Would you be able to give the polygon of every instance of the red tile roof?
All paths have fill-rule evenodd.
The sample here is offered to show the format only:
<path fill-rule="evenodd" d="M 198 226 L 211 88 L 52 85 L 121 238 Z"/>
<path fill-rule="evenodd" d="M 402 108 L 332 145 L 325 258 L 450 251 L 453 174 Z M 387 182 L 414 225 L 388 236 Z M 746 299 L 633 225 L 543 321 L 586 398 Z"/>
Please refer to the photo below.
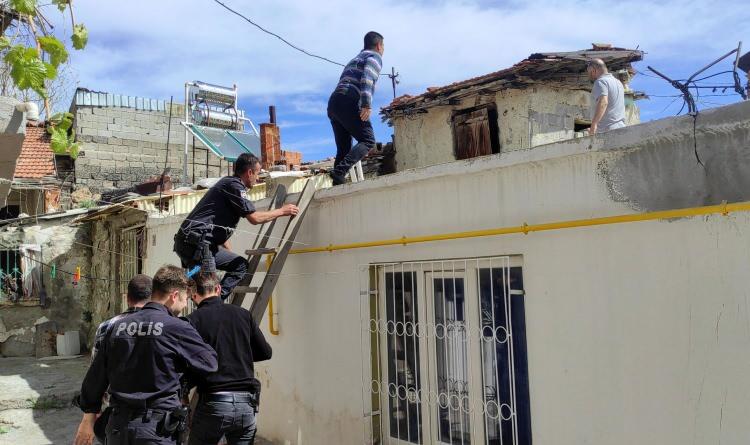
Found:
<path fill-rule="evenodd" d="M 26 128 L 26 132 L 19 157 L 16 164 L 14 178 L 23 179 L 41 179 L 47 177 L 54 177 L 56 173 L 54 162 L 54 155 L 50 146 L 50 137 L 43 126 L 39 126 L 29 123 Z"/>

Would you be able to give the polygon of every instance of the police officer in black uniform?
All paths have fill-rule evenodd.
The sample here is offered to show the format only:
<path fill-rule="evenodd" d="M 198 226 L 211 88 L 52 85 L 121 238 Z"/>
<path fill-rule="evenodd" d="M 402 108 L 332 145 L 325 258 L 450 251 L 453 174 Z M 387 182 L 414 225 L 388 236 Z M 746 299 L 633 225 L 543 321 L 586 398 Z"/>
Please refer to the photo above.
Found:
<path fill-rule="evenodd" d="M 247 271 L 246 259 L 231 251 L 228 241 L 241 218 L 245 218 L 253 225 L 262 224 L 283 216 L 295 216 L 298 212 L 298 208 L 290 203 L 272 211 L 256 211 L 252 203 L 247 196 L 247 189 L 254 185 L 260 172 L 260 161 L 253 155 L 245 153 L 239 156 L 234 164 L 234 175 L 222 178 L 208 191 L 184 221 L 174 239 L 174 250 L 181 259 L 183 267 L 188 268 L 201 264 L 205 272 L 213 272 L 213 266 L 205 266 L 211 263 L 215 264 L 215 268 L 226 272 L 221 283 L 222 290 L 221 297 L 225 301 Z"/>
<path fill-rule="evenodd" d="M 187 414 L 180 401 L 180 376 L 185 373 L 201 376 L 216 371 L 218 366 L 216 352 L 206 344 L 191 325 L 175 316 L 187 306 L 188 279 L 180 267 L 168 265 L 159 269 L 153 277 L 151 301 L 139 311 L 117 320 L 109 332 L 86 374 L 81 388 L 80 405 L 85 415 L 75 440 L 75 445 L 90 445 L 91 437 L 87 432 L 92 430 L 96 416 L 101 410 L 102 398 L 108 387 L 113 410 L 106 427 L 106 444 L 111 445 L 139 444 L 175 444 Z"/>

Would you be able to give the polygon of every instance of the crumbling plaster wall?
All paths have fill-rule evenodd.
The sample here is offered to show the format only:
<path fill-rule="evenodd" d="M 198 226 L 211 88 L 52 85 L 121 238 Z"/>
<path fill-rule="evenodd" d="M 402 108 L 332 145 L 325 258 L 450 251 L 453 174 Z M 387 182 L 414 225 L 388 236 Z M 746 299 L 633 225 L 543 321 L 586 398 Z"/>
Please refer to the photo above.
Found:
<path fill-rule="evenodd" d="M 395 129 L 397 171 L 439 164 L 455 160 L 451 124 L 451 112 L 485 104 L 494 100 L 497 108 L 500 148 L 502 152 L 517 150 L 574 138 L 574 124 L 577 119 L 590 121 L 590 91 L 563 89 L 540 85 L 523 89 L 510 89 L 502 90 L 493 95 L 476 95 L 463 99 L 459 105 L 434 107 L 413 116 L 395 118 L 393 122 Z M 632 125 L 639 122 L 638 108 L 631 102 L 628 107 L 627 124 Z"/>
<path fill-rule="evenodd" d="M 168 111 L 149 111 L 118 107 L 77 106 L 74 110 L 76 135 L 84 152 L 76 161 L 76 186 L 87 187 L 94 193 L 110 189 L 130 187 L 162 173 L 167 159 L 173 181 L 180 181 L 183 173 L 185 130 L 179 123 L 184 119 L 182 106 L 174 105 L 170 127 Z M 196 151 L 193 159 L 192 136 L 189 140 L 188 161 L 188 173 L 192 180 L 194 166 L 196 178 L 215 177 L 227 172 L 227 162 L 223 162 L 213 153 L 208 152 L 208 170 L 206 166 L 207 151 L 199 141 L 195 141 Z M 167 130 L 170 129 L 169 144 L 167 149 Z"/>
<path fill-rule="evenodd" d="M 120 290 L 120 280 L 121 240 L 122 229 L 130 227 L 144 225 L 146 220 L 146 212 L 130 211 L 123 213 L 109 216 L 104 219 L 91 222 L 91 234 L 93 249 L 91 271 L 94 276 L 111 278 L 113 280 L 97 280 L 93 283 L 92 292 L 88 307 L 91 314 L 92 324 L 94 328 L 103 321 L 123 311 L 122 302 L 122 294 Z M 154 271 L 144 270 L 145 274 L 152 275 Z M 148 239 L 147 233 L 144 239 Z"/>
<path fill-rule="evenodd" d="M 43 267 L 41 273 L 43 290 L 46 295 L 46 302 L 44 306 L 0 305 L 0 331 L 4 325 L 5 335 L 0 332 L 0 354 L 7 356 L 34 356 L 34 335 L 36 322 L 44 317 L 57 324 L 58 331 L 80 330 L 82 344 L 86 343 L 92 332 L 87 308 L 92 290 L 90 280 L 81 280 L 77 285 L 73 285 L 72 276 L 61 271 L 73 272 L 80 265 L 83 274 L 87 274 L 88 265 L 90 261 L 90 232 L 85 225 L 73 226 L 69 224 L 70 220 L 54 220 L 30 226 L 5 228 L 0 235 L 4 246 L 17 246 L 21 244 L 39 244 L 42 248 L 42 263 L 55 264 L 57 269 L 56 277 L 52 279 L 50 267 Z"/>

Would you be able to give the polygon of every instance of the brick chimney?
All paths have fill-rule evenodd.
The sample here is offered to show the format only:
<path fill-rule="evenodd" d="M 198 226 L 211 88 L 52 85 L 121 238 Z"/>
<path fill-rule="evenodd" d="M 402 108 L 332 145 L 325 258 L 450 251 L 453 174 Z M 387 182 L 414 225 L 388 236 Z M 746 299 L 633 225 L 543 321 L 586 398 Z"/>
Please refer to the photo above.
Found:
<path fill-rule="evenodd" d="M 278 165 L 285 165 L 287 170 L 290 171 L 295 167 L 299 167 L 302 161 L 302 154 L 298 152 L 282 151 L 280 140 L 280 130 L 276 123 L 276 111 L 275 106 L 269 106 L 269 123 L 265 123 L 260 125 L 261 151 L 261 158 L 262 168 L 270 171 L 272 167 Z"/>
<path fill-rule="evenodd" d="M 280 134 L 279 127 L 274 123 L 264 123 L 260 125 L 260 146 L 262 168 L 269 171 L 274 164 L 282 158 L 280 143 Z"/>

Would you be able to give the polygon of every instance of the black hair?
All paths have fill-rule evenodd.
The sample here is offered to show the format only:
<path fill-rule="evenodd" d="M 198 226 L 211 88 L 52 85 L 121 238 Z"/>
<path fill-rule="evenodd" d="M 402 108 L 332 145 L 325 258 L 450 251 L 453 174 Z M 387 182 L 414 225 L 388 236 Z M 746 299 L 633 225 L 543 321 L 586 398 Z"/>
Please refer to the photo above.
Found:
<path fill-rule="evenodd" d="M 378 44 L 382 43 L 384 39 L 382 35 L 374 31 L 369 31 L 364 37 L 364 49 L 369 50 L 374 50 Z"/>
<path fill-rule="evenodd" d="M 234 163 L 234 176 L 240 176 L 245 173 L 249 170 L 254 169 L 256 164 L 260 163 L 260 161 L 255 155 L 248 153 L 242 153 L 238 157 Z"/>
<path fill-rule="evenodd" d="M 129 281 L 127 291 L 127 298 L 129 302 L 138 303 L 150 299 L 152 291 L 152 278 L 144 274 L 137 274 Z"/>

